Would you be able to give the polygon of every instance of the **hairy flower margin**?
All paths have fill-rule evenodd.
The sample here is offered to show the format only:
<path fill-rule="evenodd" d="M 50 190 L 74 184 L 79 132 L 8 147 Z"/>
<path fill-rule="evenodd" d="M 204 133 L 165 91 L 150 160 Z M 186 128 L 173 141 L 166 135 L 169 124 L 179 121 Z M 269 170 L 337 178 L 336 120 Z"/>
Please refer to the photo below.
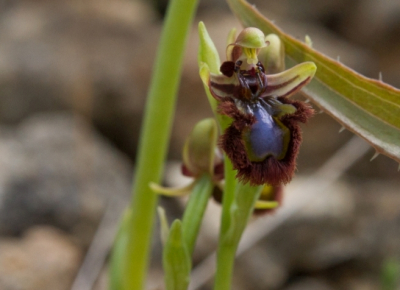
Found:
<path fill-rule="evenodd" d="M 280 71 L 284 69 L 283 45 L 277 35 L 269 35 L 265 37 L 262 31 L 256 28 L 251 27 L 243 30 L 234 41 L 227 45 L 227 59 L 220 67 L 221 74 L 211 73 L 206 63 L 200 63 L 200 74 L 204 83 L 218 103 L 217 112 L 233 119 L 219 139 L 219 145 L 230 159 L 234 167 L 238 171 L 237 176 L 242 182 L 248 182 L 252 185 L 260 185 L 269 184 L 275 186 L 288 183 L 292 179 L 296 166 L 296 160 L 302 139 L 299 122 L 304 123 L 313 115 L 313 109 L 305 103 L 288 99 L 295 93 L 310 82 L 316 71 L 316 65 L 311 62 L 305 62 L 282 72 L 271 74 L 266 73 Z"/>

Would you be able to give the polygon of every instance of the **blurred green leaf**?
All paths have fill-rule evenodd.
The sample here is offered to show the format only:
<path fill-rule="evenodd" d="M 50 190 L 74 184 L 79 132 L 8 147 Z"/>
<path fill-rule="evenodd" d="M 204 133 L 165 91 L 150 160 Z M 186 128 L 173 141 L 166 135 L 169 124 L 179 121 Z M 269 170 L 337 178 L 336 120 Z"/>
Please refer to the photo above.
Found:
<path fill-rule="evenodd" d="M 398 289 L 399 285 L 400 277 L 400 263 L 394 259 L 390 258 L 385 260 L 383 265 L 382 272 L 381 276 L 382 290 L 394 290 Z"/>
<path fill-rule="evenodd" d="M 311 83 L 302 90 L 304 94 L 345 127 L 366 140 L 380 153 L 384 154 L 400 163 L 400 90 L 378 80 L 366 78 L 340 63 L 313 49 L 308 45 L 286 34 L 266 18 L 251 5 L 244 0 L 227 0 L 232 10 L 240 20 L 245 27 L 253 26 L 259 28 L 266 34 L 275 33 L 281 38 L 285 46 L 286 64 L 290 66 L 307 61 L 313 61 L 317 66 L 317 72 Z"/>
<path fill-rule="evenodd" d="M 163 253 L 163 261 L 165 286 L 167 290 L 186 290 L 188 287 L 190 279 L 191 263 L 191 259 L 188 250 L 184 244 L 182 234 L 182 224 L 180 220 L 175 220 L 171 226 L 167 241 Z"/>
<path fill-rule="evenodd" d="M 119 226 L 118 232 L 116 236 L 114 244 L 110 261 L 109 274 L 109 290 L 120 290 L 124 289 L 122 284 L 124 272 L 123 271 L 126 260 L 125 249 L 127 245 L 128 241 L 129 225 L 129 220 L 132 214 L 131 208 L 125 209 L 125 211 Z"/>

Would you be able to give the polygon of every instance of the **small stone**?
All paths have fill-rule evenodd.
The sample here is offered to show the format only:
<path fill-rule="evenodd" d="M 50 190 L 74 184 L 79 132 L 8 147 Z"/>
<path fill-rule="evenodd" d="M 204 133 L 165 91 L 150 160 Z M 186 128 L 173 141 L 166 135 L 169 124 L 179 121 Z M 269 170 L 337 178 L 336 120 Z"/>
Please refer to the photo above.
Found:
<path fill-rule="evenodd" d="M 78 246 L 71 242 L 71 238 L 55 228 L 49 227 L 36 227 L 31 229 L 24 235 L 22 239 L 12 238 L 4 238 L 0 240 L 0 289 L 7 290 L 65 290 L 70 289 L 73 280 L 82 258 L 82 251 Z"/>

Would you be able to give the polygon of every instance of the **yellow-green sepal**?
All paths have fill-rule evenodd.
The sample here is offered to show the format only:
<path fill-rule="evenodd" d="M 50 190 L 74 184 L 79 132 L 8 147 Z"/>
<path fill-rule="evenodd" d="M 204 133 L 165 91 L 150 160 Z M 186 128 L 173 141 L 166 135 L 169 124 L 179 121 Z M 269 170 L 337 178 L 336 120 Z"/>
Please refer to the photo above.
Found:
<path fill-rule="evenodd" d="M 290 96 L 298 91 L 308 83 L 309 83 L 315 74 L 317 67 L 313 62 L 304 62 L 293 67 L 280 73 L 276 74 L 267 75 L 267 83 L 270 89 L 261 97 L 266 97 L 270 96 L 275 97 Z"/>
<path fill-rule="evenodd" d="M 258 57 L 259 61 L 264 65 L 265 71 L 268 74 L 275 74 L 284 71 L 285 67 L 285 58 L 284 45 L 280 38 L 275 34 L 270 34 L 265 37 L 265 41 L 269 43 L 268 46 L 260 50 Z"/>

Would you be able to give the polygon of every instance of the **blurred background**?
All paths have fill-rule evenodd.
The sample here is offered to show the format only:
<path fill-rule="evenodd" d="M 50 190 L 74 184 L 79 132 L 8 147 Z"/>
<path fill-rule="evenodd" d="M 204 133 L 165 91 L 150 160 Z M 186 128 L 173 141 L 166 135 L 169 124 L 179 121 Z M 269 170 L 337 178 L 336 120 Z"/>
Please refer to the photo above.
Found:
<path fill-rule="evenodd" d="M 9 290 L 101 290 L 107 288 L 107 259 L 119 216 L 129 200 L 139 131 L 149 81 L 167 0 L 146 1 L 142 0 L 5 0 L 0 2 L 0 289 Z M 287 190 L 287 204 L 312 192 L 311 201 L 259 241 L 255 241 L 238 259 L 234 280 L 234 289 L 276 289 L 295 290 L 354 289 L 359 290 L 382 289 L 383 280 L 400 275 L 400 204 L 398 163 L 382 155 L 370 162 L 374 152 L 371 148 L 364 154 L 365 143 L 352 138 L 353 150 L 346 153 L 351 157 L 327 163 L 354 135 L 347 131 L 338 134 L 341 126 L 323 113 L 316 115 L 303 129 L 304 139 L 299 158 L 297 176 Z M 315 48 L 371 78 L 378 78 L 380 71 L 385 82 L 400 88 L 400 1 L 396 0 L 302 0 L 252 0 L 256 7 L 286 32 L 301 40 L 309 34 Z M 185 181 L 179 174 L 179 161 L 184 140 L 195 123 L 211 114 L 198 74 L 197 61 L 197 22 L 203 20 L 223 57 L 225 49 L 225 39 L 231 27 L 241 28 L 223 0 L 202 0 L 188 44 L 169 154 L 165 184 L 174 186 Z M 196 265 L 215 250 L 216 242 L 219 206 L 211 200 L 194 257 Z M 162 277 L 159 234 L 155 231 L 152 263 L 148 289 L 161 289 Z M 171 219 L 181 216 L 184 200 L 161 198 L 160 202 L 166 209 Z M 200 275 L 199 289 L 211 289 L 212 283 Z M 322 168 L 332 169 L 333 173 L 318 174 Z M 323 198 L 313 201 L 319 190 Z"/>

